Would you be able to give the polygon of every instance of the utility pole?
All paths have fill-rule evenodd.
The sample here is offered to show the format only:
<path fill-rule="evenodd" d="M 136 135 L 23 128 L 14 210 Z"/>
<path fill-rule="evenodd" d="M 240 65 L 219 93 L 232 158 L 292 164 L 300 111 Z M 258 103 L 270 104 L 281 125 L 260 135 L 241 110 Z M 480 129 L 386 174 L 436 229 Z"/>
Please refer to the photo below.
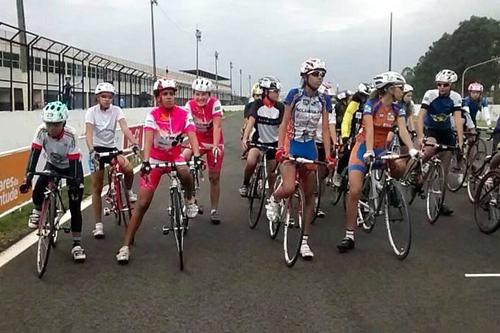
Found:
<path fill-rule="evenodd" d="M 242 97 L 242 69 L 239 69 L 240 77 L 240 97 Z"/>
<path fill-rule="evenodd" d="M 152 47 L 153 67 L 153 74 L 155 81 L 157 76 L 156 69 L 156 63 L 155 44 L 154 24 L 153 5 L 158 5 L 158 4 L 157 0 L 152 0 L 150 1 L 151 9 L 151 21 L 152 41 Z"/>
<path fill-rule="evenodd" d="M 231 98 L 231 103 L 233 100 L 233 91 L 232 76 L 233 64 L 231 60 L 230 63 L 230 82 Z"/>
<path fill-rule="evenodd" d="M 217 51 L 216 50 L 214 55 L 215 57 L 215 67 L 216 85 L 216 94 L 217 98 L 219 97 L 218 92 L 219 92 L 218 81 L 218 57 L 219 55 Z"/>
<path fill-rule="evenodd" d="M 390 16 L 390 33 L 389 50 L 389 71 L 393 70 L 392 69 L 392 47 L 393 29 L 393 14 L 391 11 Z"/>
<path fill-rule="evenodd" d="M 20 35 L 20 43 L 22 44 L 20 47 L 20 67 L 23 72 L 27 72 L 27 67 L 28 59 L 27 50 L 25 45 L 27 44 L 26 37 L 26 32 L 25 34 L 26 29 L 23 0 L 16 0 L 17 9 L 18 27 L 21 31 Z"/>
<path fill-rule="evenodd" d="M 198 44 L 201 40 L 201 31 L 198 29 L 197 28 L 195 33 L 196 41 L 196 76 L 198 79 L 199 75 L 199 64 L 198 59 L 199 61 L 198 54 Z"/>

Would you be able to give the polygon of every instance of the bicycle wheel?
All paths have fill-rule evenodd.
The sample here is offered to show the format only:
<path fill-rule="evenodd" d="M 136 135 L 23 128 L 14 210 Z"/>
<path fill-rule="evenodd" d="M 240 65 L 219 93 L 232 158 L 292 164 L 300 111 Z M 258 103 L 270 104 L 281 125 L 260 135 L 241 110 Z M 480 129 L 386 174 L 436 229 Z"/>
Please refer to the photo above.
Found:
<path fill-rule="evenodd" d="M 478 186 L 478 190 L 475 197 L 474 212 L 474 219 L 481 232 L 488 234 L 495 232 L 500 226 L 500 172 L 495 170 L 489 172 L 483 177 Z"/>
<path fill-rule="evenodd" d="M 120 190 L 119 194 L 120 200 L 116 203 L 121 205 L 118 206 L 120 213 L 121 217 L 120 218 L 121 222 L 123 222 L 125 229 L 126 229 L 128 225 L 128 221 L 129 221 L 132 215 L 130 198 L 129 193 L 125 186 L 125 182 L 123 178 L 119 182 L 119 186 Z"/>
<path fill-rule="evenodd" d="M 345 197 L 345 195 L 347 190 L 347 182 L 348 184 L 347 175 L 347 167 L 342 171 L 341 176 L 341 182 L 340 186 L 335 186 L 332 182 L 331 189 L 332 192 L 331 197 L 331 202 L 334 206 L 339 202 L 342 197 L 343 193 Z"/>
<path fill-rule="evenodd" d="M 440 163 L 430 166 L 429 174 L 427 179 L 426 200 L 426 206 L 428 222 L 432 224 L 435 223 L 439 216 L 444 202 L 446 186 L 443 167 Z"/>
<path fill-rule="evenodd" d="M 183 241 L 184 235 L 183 228 L 182 211 L 183 207 L 181 205 L 182 200 L 181 199 L 181 195 L 177 189 L 175 188 L 171 190 L 172 209 L 171 220 L 171 227 L 174 232 L 174 235 L 176 242 L 179 258 L 179 267 L 182 272 L 184 267 L 183 248 Z"/>
<path fill-rule="evenodd" d="M 249 227 L 252 229 L 254 229 L 258 223 L 261 215 L 265 200 L 266 195 L 265 186 L 267 180 L 265 174 L 264 168 L 261 163 L 257 168 L 255 176 L 250 184 L 251 188 L 248 199 L 249 203 L 248 219 Z"/>
<path fill-rule="evenodd" d="M 279 216 L 281 216 L 275 221 L 269 221 L 269 234 L 272 240 L 276 238 L 281 225 L 282 218 L 281 217 L 283 214 L 283 212 L 280 212 Z M 281 185 L 282 179 L 280 174 L 278 174 L 275 181 L 274 191 Z"/>
<path fill-rule="evenodd" d="M 486 143 L 484 139 L 478 138 L 477 141 L 474 146 L 473 150 L 470 151 L 469 157 L 467 161 L 469 164 L 469 169 L 471 168 L 474 170 L 478 170 L 483 164 L 487 154 L 487 147 Z"/>
<path fill-rule="evenodd" d="M 394 180 L 390 180 L 385 191 L 384 203 L 385 211 L 385 221 L 390 245 L 397 258 L 401 260 L 405 259 L 409 253 L 412 238 L 411 223 L 405 196 L 400 183 Z"/>
<path fill-rule="evenodd" d="M 288 267 L 292 267 L 295 263 L 298 257 L 303 236 L 304 231 L 303 226 L 304 195 L 300 185 L 296 185 L 296 189 L 294 195 L 287 199 L 285 203 L 286 210 L 284 216 L 284 236 L 283 241 L 285 261 Z"/>
<path fill-rule="evenodd" d="M 62 217 L 63 212 L 63 208 L 61 198 L 59 193 L 58 193 L 56 198 L 55 199 L 55 204 L 56 208 L 54 224 L 53 234 L 51 238 L 51 245 L 52 247 L 56 247 L 57 240 L 60 227 L 60 220 Z"/>
<path fill-rule="evenodd" d="M 56 211 L 55 203 L 55 199 L 52 193 L 44 201 L 40 217 L 38 233 L 37 255 L 36 262 L 38 276 L 40 279 L 44 275 L 47 266 L 51 248 L 53 234 L 54 220 Z"/>
<path fill-rule="evenodd" d="M 462 186 L 464 182 L 467 177 L 467 172 L 468 162 L 464 158 L 460 159 L 458 153 L 453 152 L 448 173 L 446 184 L 449 190 L 453 192 L 457 192 Z M 467 156 L 471 156 L 468 153 Z"/>
<path fill-rule="evenodd" d="M 318 212 L 320 208 L 322 192 L 322 181 L 319 174 L 319 168 L 315 171 L 316 177 L 316 193 L 314 194 L 315 198 L 315 204 L 313 210 L 313 215 L 311 223 L 312 225 L 316 221 Z"/>
<path fill-rule="evenodd" d="M 375 200 L 370 200 L 371 184 L 371 180 L 367 173 L 367 175 L 364 180 L 363 185 L 361 197 L 358 203 L 358 208 L 357 225 L 362 227 L 363 231 L 369 233 L 372 231 L 375 224 L 375 218 L 374 214 L 375 208 Z"/>
<path fill-rule="evenodd" d="M 122 188 L 119 180 L 116 178 L 112 184 L 113 188 L 113 202 L 115 218 L 116 221 L 118 226 L 120 226 L 122 222 L 122 217 L 121 210 L 123 206 L 123 202 L 122 199 L 123 195 L 122 192 Z"/>
<path fill-rule="evenodd" d="M 484 176 L 485 175 L 484 170 L 487 170 L 487 168 L 483 168 L 483 170 L 479 169 L 478 171 L 473 174 L 468 175 L 467 188 L 467 192 L 470 202 L 473 203 L 475 202 L 475 196 L 479 187 L 480 182 L 481 180 Z"/>

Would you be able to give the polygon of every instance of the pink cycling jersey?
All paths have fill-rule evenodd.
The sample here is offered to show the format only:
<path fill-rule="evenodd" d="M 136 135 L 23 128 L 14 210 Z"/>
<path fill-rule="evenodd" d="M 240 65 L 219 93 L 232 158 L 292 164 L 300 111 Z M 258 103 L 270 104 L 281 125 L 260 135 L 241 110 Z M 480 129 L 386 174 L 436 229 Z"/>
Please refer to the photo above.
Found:
<path fill-rule="evenodd" d="M 222 107 L 220 102 L 217 98 L 212 96 L 208 100 L 206 105 L 202 107 L 198 106 L 195 100 L 189 100 L 185 106 L 191 113 L 193 117 L 194 123 L 196 127 L 196 131 L 199 143 L 206 143 L 213 144 L 213 119 L 217 117 L 222 117 L 223 112 Z M 220 145 L 224 142 L 221 134 Z"/>
<path fill-rule="evenodd" d="M 151 149 L 150 157 L 156 160 L 170 162 L 176 161 L 181 153 L 181 148 L 180 135 L 190 132 L 195 132 L 196 129 L 190 112 L 178 106 L 174 106 L 170 111 L 162 107 L 156 107 L 146 117 L 144 128 L 145 131 L 154 131 L 154 136 L 153 145 Z"/>

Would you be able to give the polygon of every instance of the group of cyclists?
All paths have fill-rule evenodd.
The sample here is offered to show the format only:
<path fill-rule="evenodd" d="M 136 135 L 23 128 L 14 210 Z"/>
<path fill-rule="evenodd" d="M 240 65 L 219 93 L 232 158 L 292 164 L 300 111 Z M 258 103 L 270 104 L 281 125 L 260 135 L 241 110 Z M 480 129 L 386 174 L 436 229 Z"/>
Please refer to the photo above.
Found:
<path fill-rule="evenodd" d="M 436 88 L 425 92 L 420 108 L 416 108 L 412 100 L 413 89 L 401 74 L 391 71 L 376 75 L 371 83 L 360 83 L 355 93 L 344 91 L 335 96 L 330 85 L 324 81 L 327 71 L 325 62 L 317 58 L 309 58 L 300 66 L 300 86 L 289 91 L 284 100 L 280 102 L 281 82 L 273 76 L 264 76 L 252 89 L 252 99 L 245 107 L 241 139 L 245 168 L 239 194 L 245 198 L 249 192 L 249 183 L 261 155 L 265 153 L 269 174 L 268 185 L 269 197 L 265 206 L 267 219 L 271 221 L 279 217 L 280 201 L 294 195 L 297 178 L 301 183 L 304 194 L 304 231 L 300 248 L 300 256 L 307 261 L 315 256 L 310 244 L 312 220 L 316 217 L 325 217 L 323 210 L 314 210 L 317 190 L 316 178 L 325 179 L 332 173 L 332 183 L 338 186 L 342 180 L 343 171 L 347 168 L 349 193 L 346 204 L 345 233 L 336 247 L 342 253 L 354 249 L 357 223 L 358 205 L 368 165 L 386 151 L 395 135 L 400 139 L 402 151 L 408 153 L 408 158 L 394 161 L 390 171 L 398 178 L 405 172 L 408 159 L 422 159 L 423 164 L 436 154 L 436 149 L 423 144 L 429 142 L 462 148 L 464 144 L 464 130 L 474 129 L 477 112 L 481 110 L 489 126 L 491 121 L 486 100 L 482 95 L 483 86 L 476 82 L 469 85 L 469 97 L 464 99 L 452 89 L 457 79 L 456 73 L 445 68 L 435 75 Z M 224 139 L 222 131 L 222 105 L 212 93 L 212 81 L 198 77 L 192 84 L 193 96 L 184 107 L 176 104 L 177 83 L 173 79 L 161 78 L 154 83 L 153 89 L 156 105 L 147 115 L 144 124 L 143 158 L 139 190 L 136 195 L 132 190 L 134 177 L 131 163 L 124 155 L 116 158 L 124 173 L 125 185 L 134 208 L 122 244 L 115 258 L 121 264 L 129 262 L 131 245 L 163 175 L 170 172 L 171 168 L 152 168 L 153 164 L 192 161 L 198 167 L 207 166 L 210 183 L 210 219 L 215 226 L 221 222 L 219 212 L 220 178 L 224 153 Z M 44 169 L 71 176 L 73 180 L 68 183 L 73 243 L 70 255 L 79 263 L 87 258 L 81 239 L 82 221 L 81 204 L 83 193 L 83 172 L 81 152 L 77 146 L 76 130 L 66 124 L 68 117 L 68 108 L 61 102 L 47 103 L 42 112 L 42 123 L 35 134 L 27 167 L 25 184 L 30 185 L 42 150 L 46 152 L 47 160 Z M 95 90 L 97 104 L 87 110 L 85 118 L 85 133 L 92 184 L 92 203 L 95 221 L 93 236 L 98 239 L 104 237 L 101 196 L 105 166 L 111 163 L 109 158 L 99 157 L 99 153 L 117 151 L 117 144 L 115 140 L 117 124 L 131 144 L 138 147 L 139 141 L 129 130 L 122 108 L 111 104 L 116 91 L 112 84 L 105 82 L 98 84 Z M 194 181 L 187 165 L 177 165 L 175 169 L 184 191 L 185 201 L 184 209 L 188 218 L 196 218 L 199 208 L 194 193 Z M 33 191 L 34 208 L 27 223 L 30 228 L 38 227 L 45 188 L 49 179 L 40 175 Z M 451 153 L 445 152 L 441 155 L 446 175 L 450 164 Z M 323 162 L 320 164 L 296 164 L 290 157 Z M 452 209 L 444 205 L 441 214 L 452 214 Z M 281 182 L 277 187 L 275 170 L 279 170 Z M 263 152 L 259 145 L 271 147 Z"/>

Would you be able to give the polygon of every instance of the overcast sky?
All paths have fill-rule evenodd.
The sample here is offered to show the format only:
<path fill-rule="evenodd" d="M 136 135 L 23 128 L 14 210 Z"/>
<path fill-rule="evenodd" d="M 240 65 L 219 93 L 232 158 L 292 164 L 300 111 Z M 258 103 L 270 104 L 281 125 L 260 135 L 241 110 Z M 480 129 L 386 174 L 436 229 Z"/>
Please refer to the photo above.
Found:
<path fill-rule="evenodd" d="M 327 79 L 343 88 L 353 88 L 361 81 L 368 81 L 377 73 L 388 69 L 389 14 L 393 11 L 393 71 L 415 65 L 419 57 L 424 54 L 430 44 L 446 32 L 451 33 L 457 28 L 459 22 L 468 19 L 471 15 L 484 16 L 500 19 L 500 0 L 421 0 L 415 1 L 405 0 L 318 0 L 314 1 L 296 0 L 258 0 L 248 1 L 226 0 L 158 0 L 159 6 L 154 8 L 158 67 L 177 70 L 195 68 L 195 30 L 197 26 L 203 33 L 200 48 L 200 68 L 214 72 L 214 51 L 219 51 L 219 74 L 229 76 L 229 62 L 234 61 L 235 90 L 239 92 L 239 69 L 243 69 L 243 91 L 248 91 L 248 74 L 254 82 L 259 76 L 274 75 L 281 79 L 286 89 L 298 84 L 300 63 L 308 57 L 319 57 L 325 60 L 328 68 Z M 79 47 L 147 64 L 152 64 L 151 45 L 150 0 L 24 0 L 27 30 Z M 17 25 L 16 0 L 0 0 L 0 21 Z"/>

